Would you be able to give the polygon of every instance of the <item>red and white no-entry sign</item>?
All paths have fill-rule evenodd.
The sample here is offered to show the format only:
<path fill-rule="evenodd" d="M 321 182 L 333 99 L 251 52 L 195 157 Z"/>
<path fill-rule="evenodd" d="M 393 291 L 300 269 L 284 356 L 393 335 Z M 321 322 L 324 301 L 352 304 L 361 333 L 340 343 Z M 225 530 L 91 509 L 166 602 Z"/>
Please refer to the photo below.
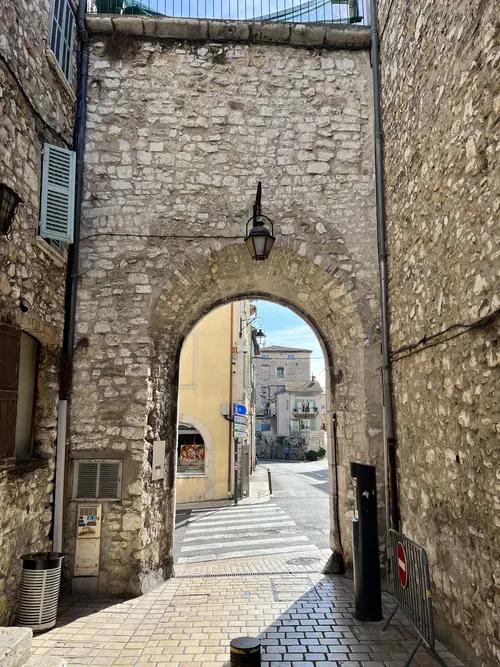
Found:
<path fill-rule="evenodd" d="M 408 584 L 408 572 L 407 559 L 406 552 L 402 543 L 398 541 L 396 550 L 397 558 L 398 571 L 400 583 L 403 588 L 406 588 Z"/>

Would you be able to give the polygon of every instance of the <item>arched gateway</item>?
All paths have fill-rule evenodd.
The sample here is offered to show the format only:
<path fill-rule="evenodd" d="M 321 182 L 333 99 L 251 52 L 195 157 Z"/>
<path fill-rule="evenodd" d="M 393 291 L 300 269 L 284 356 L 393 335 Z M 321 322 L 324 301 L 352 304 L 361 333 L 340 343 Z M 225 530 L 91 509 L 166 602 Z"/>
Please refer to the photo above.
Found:
<path fill-rule="evenodd" d="M 111 592 L 138 592 L 171 573 L 179 354 L 184 339 L 196 322 L 216 305 L 242 297 L 264 297 L 283 303 L 300 313 L 318 331 L 328 363 L 328 429 L 334 412 L 338 415 L 339 448 L 338 463 L 340 531 L 332 524 L 332 548 L 342 545 L 349 559 L 352 503 L 348 464 L 351 459 L 377 463 L 382 483 L 382 424 L 376 251 L 370 110 L 369 58 L 366 41 L 357 41 L 353 50 L 331 46 L 310 27 L 301 33 L 308 48 L 290 44 L 290 30 L 279 38 L 279 24 L 272 40 L 231 34 L 231 39 L 192 41 L 178 32 L 176 40 L 160 37 L 166 20 L 117 20 L 93 24 L 90 68 L 84 212 L 81 253 L 74 388 L 71 417 L 70 475 L 76 459 L 119 459 L 122 463 L 122 498 L 103 503 L 98 589 Z M 258 179 L 263 181 L 263 210 L 275 221 L 276 245 L 266 262 L 252 262 L 243 239 Z M 167 442 L 166 477 L 152 481 L 152 442 L 158 438 Z M 66 551 L 73 555 L 77 501 L 67 496 Z M 157 32 L 137 36 L 146 24 Z M 335 487 L 331 485 L 332 504 L 336 503 Z"/>

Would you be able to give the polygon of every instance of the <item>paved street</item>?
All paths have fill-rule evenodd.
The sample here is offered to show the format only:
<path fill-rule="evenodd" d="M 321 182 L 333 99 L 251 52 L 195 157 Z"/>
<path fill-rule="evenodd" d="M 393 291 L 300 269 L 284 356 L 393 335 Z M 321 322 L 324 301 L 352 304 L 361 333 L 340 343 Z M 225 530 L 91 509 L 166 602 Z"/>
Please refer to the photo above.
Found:
<path fill-rule="evenodd" d="M 68 664 L 85 666 L 128 665 L 147 667 L 227 667 L 229 663 L 229 643 L 232 638 L 244 635 L 260 637 L 262 645 L 262 667 L 401 667 L 416 637 L 399 614 L 384 633 L 381 623 L 361 623 L 353 617 L 352 582 L 347 578 L 322 575 L 318 572 L 302 572 L 292 576 L 285 574 L 233 576 L 209 576 L 186 574 L 169 581 L 144 596 L 125 602 L 68 600 L 61 610 L 59 627 L 35 638 L 33 654 L 40 657 L 57 656 L 66 660 Z M 414 662 L 415 667 L 434 667 L 439 664 L 423 649 L 419 649 Z M 456 667 L 463 664 L 439 646 L 445 666 Z M 384 612 L 386 616 L 393 607 L 392 598 L 384 595 Z M 259 566 L 271 572 L 276 566 L 269 558 Z"/>
<path fill-rule="evenodd" d="M 181 564 L 264 555 L 314 553 L 319 549 L 328 549 L 329 522 L 327 464 L 324 460 L 319 463 L 274 463 L 259 465 L 252 483 L 263 484 L 266 492 L 235 505 L 178 510 L 175 546 L 176 563 Z M 270 499 L 267 491 L 267 467 L 272 471 L 273 495 Z M 315 520 L 311 523 L 311 512 L 314 512 Z"/>
<path fill-rule="evenodd" d="M 261 463 L 262 467 L 271 469 L 273 492 L 273 501 L 293 519 L 299 531 L 321 550 L 329 547 L 329 531 L 330 527 L 328 485 L 328 464 L 326 459 L 316 462 Z M 314 515 L 314 522 L 310 519 Z"/>
<path fill-rule="evenodd" d="M 415 633 L 399 612 L 386 631 L 382 631 L 382 623 L 361 623 L 354 618 L 352 579 L 321 574 L 322 566 L 328 555 L 328 507 L 326 462 L 314 463 L 274 463 L 269 465 L 273 476 L 273 498 L 267 492 L 267 465 L 259 466 L 249 498 L 238 504 L 199 509 L 182 509 L 178 512 L 176 576 L 145 595 L 131 600 L 66 598 L 61 606 L 57 628 L 34 638 L 33 652 L 42 662 L 47 656 L 60 658 L 68 665 L 171 667 L 229 667 L 229 640 L 244 635 L 259 637 L 262 645 L 262 667 L 401 667 L 415 640 Z M 414 667 L 437 667 L 438 662 L 421 647 L 414 658 Z M 439 644 L 440 655 L 447 667 L 459 667 L 463 664 Z M 392 596 L 383 594 L 384 616 L 388 616 L 394 605 Z"/>
<path fill-rule="evenodd" d="M 306 535 L 302 534 L 296 523 L 274 502 L 255 505 L 248 505 L 210 510 L 196 510 L 191 512 L 189 522 L 178 550 L 177 563 L 197 562 L 261 555 L 287 553 L 297 553 L 314 550 L 315 546 Z"/>

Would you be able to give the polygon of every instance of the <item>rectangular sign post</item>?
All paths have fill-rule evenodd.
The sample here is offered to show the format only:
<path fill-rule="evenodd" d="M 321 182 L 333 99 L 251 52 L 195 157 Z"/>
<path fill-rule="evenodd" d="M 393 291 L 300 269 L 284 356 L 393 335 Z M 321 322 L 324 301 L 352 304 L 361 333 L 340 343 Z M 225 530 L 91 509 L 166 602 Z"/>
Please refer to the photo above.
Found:
<path fill-rule="evenodd" d="M 239 479 L 241 475 L 241 471 L 239 469 L 239 448 L 241 440 L 248 437 L 247 428 L 247 409 L 245 405 L 240 403 L 233 403 L 233 425 L 234 451 L 235 455 L 234 464 L 234 479 L 235 483 L 234 502 L 236 504 L 238 503 L 239 489 Z"/>
<path fill-rule="evenodd" d="M 233 423 L 233 431 L 236 433 L 247 433 L 247 424 Z"/>
<path fill-rule="evenodd" d="M 233 417 L 233 423 L 238 424 L 247 424 L 247 417 L 242 415 L 235 414 Z"/>

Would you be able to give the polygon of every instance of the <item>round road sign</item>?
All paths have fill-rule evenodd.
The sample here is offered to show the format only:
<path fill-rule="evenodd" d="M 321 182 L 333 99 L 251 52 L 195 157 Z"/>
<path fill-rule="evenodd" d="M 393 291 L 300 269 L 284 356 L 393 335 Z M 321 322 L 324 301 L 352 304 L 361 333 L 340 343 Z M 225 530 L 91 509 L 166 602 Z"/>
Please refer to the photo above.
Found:
<path fill-rule="evenodd" d="M 407 559 L 406 552 L 402 543 L 398 541 L 396 550 L 397 556 L 397 560 L 398 572 L 400 583 L 403 588 L 406 588 L 408 584 L 408 578 Z"/>

